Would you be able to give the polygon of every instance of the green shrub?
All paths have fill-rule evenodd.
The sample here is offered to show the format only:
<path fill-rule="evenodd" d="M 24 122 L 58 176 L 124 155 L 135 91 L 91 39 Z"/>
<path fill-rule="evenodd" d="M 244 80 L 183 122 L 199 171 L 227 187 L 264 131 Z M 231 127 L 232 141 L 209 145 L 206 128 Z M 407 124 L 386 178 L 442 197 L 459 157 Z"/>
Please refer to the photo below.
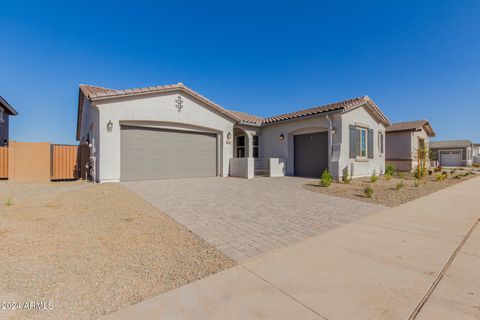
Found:
<path fill-rule="evenodd" d="M 386 167 L 385 171 L 385 175 L 390 174 L 388 175 L 393 176 L 395 172 L 395 166 L 392 164 L 388 164 Z"/>
<path fill-rule="evenodd" d="M 333 180 L 333 179 L 329 171 L 327 169 L 323 171 L 320 181 L 320 186 L 325 187 L 329 187 L 331 184 Z"/>
<path fill-rule="evenodd" d="M 444 173 L 437 173 L 435 176 L 435 177 L 437 181 L 442 181 L 446 179 L 447 177 L 448 176 Z"/>
<path fill-rule="evenodd" d="M 9 197 L 5 200 L 4 205 L 8 207 L 8 206 L 12 206 L 13 204 L 13 200 Z"/>
<path fill-rule="evenodd" d="M 386 180 L 388 181 L 392 179 L 392 175 L 388 173 L 387 172 L 384 176 L 385 180 Z"/>
<path fill-rule="evenodd" d="M 397 175 L 398 178 L 401 179 L 405 179 L 405 173 L 403 172 L 398 172 Z"/>
<path fill-rule="evenodd" d="M 404 183 L 402 182 L 400 182 L 396 184 L 396 190 L 399 190 L 404 187 Z"/>
<path fill-rule="evenodd" d="M 374 191 L 370 186 L 366 186 L 364 190 L 364 193 L 367 198 L 372 198 L 374 193 Z"/>
<path fill-rule="evenodd" d="M 377 174 L 376 176 L 376 172 L 374 169 L 374 171 L 371 177 L 370 176 L 370 181 L 373 183 L 377 182 L 378 178 Z"/>

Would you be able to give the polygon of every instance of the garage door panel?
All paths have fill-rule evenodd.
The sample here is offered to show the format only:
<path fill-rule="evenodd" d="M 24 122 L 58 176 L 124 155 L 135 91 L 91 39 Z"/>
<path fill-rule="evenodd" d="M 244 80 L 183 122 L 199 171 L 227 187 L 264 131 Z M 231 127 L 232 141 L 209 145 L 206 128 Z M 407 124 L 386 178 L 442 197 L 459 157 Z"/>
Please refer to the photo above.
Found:
<path fill-rule="evenodd" d="M 217 142 L 215 134 L 196 133 L 190 132 L 165 130 L 131 127 L 122 126 L 121 139 L 121 180 L 144 180 L 170 178 L 193 177 L 217 176 Z"/>
<path fill-rule="evenodd" d="M 328 167 L 328 136 L 327 132 L 320 132 L 316 133 L 297 135 L 294 136 L 294 174 L 297 176 L 319 178 L 324 170 Z"/>
<path fill-rule="evenodd" d="M 462 152 L 460 151 L 442 151 L 440 154 L 440 161 L 442 166 L 461 166 L 462 164 Z"/>

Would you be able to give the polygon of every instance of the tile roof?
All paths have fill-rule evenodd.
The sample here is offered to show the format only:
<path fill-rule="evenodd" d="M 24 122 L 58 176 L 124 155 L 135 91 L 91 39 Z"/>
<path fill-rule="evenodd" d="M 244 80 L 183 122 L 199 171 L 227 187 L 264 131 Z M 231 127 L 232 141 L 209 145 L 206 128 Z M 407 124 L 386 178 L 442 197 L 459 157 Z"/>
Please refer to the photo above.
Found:
<path fill-rule="evenodd" d="M 361 106 L 366 106 L 378 120 L 387 126 L 391 125 L 388 119 L 374 102 L 367 96 L 346 100 L 343 101 L 301 110 L 276 116 L 264 118 L 237 111 L 227 110 L 218 105 L 181 83 L 169 85 L 139 88 L 122 90 L 118 90 L 95 86 L 87 85 L 80 85 L 79 105 L 77 127 L 77 139 L 79 139 L 83 102 L 82 95 L 91 100 L 98 100 L 117 97 L 128 96 L 135 96 L 154 93 L 174 91 L 180 90 L 188 93 L 229 117 L 238 122 L 257 125 L 265 125 L 275 123 L 281 121 L 299 118 L 323 113 L 333 111 L 349 111 Z"/>
<path fill-rule="evenodd" d="M 11 115 L 18 115 L 18 113 L 4 98 L 0 96 L 0 107 L 1 107 L 5 110 Z"/>
<path fill-rule="evenodd" d="M 435 136 L 435 131 L 434 133 L 433 129 L 429 123 L 428 120 L 414 120 L 416 121 L 411 121 L 394 123 L 390 126 L 386 128 L 386 132 L 410 131 L 415 131 L 420 129 L 423 127 L 429 136 Z"/>
<path fill-rule="evenodd" d="M 271 117 L 263 118 L 241 112 L 229 110 L 227 111 L 234 114 L 243 122 L 255 124 L 267 124 L 274 123 L 286 120 L 294 119 L 308 116 L 332 111 L 341 110 L 348 111 L 360 106 L 367 104 L 369 104 L 373 110 L 386 125 L 391 124 L 386 117 L 368 96 L 356 98 L 321 106 L 314 107 Z"/>
<path fill-rule="evenodd" d="M 443 148 L 464 148 L 472 145 L 472 142 L 469 140 L 452 140 L 448 141 L 438 141 L 430 142 L 430 148 L 438 149 Z"/>

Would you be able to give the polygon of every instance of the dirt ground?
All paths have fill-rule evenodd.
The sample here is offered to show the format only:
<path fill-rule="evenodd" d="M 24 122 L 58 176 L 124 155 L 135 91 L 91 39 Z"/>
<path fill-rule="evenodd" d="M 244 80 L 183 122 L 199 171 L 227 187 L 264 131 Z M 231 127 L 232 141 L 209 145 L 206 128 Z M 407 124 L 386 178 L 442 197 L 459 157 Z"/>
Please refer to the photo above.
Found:
<path fill-rule="evenodd" d="M 22 305 L 26 302 L 45 302 L 46 310 L 0 310 L 0 319 L 93 319 L 230 267 L 235 263 L 197 236 L 119 184 L 102 184 L 96 185 L 80 182 L 42 183 L 37 184 L 0 181 L 0 302 L 14 302 Z"/>
<path fill-rule="evenodd" d="M 363 178 L 352 179 L 349 184 L 334 182 L 328 187 L 322 187 L 318 184 L 305 184 L 304 188 L 311 191 L 323 193 L 340 197 L 349 198 L 382 205 L 392 207 L 402 204 L 424 196 L 460 182 L 480 175 L 472 170 L 456 170 L 453 174 L 448 170 L 448 178 L 438 182 L 435 177 L 435 173 L 427 177 L 417 186 L 415 186 L 415 179 L 412 174 L 405 174 L 404 178 L 395 176 L 388 180 L 381 175 L 376 182 L 372 183 L 369 177 Z M 369 186 L 374 190 L 371 199 L 365 195 L 365 187 Z M 397 190 L 398 183 L 403 183 L 403 186 Z M 462 176 L 467 172 L 473 172 L 467 176 Z"/>

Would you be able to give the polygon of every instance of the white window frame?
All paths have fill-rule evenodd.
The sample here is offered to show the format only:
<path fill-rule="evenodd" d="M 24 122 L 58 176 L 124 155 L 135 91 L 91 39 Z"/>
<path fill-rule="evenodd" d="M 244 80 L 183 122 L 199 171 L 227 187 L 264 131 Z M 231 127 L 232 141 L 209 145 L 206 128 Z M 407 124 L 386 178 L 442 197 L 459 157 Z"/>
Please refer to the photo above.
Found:
<path fill-rule="evenodd" d="M 378 131 L 378 149 L 379 153 L 384 154 L 384 141 L 385 137 L 383 132 L 382 131 Z"/>
<path fill-rule="evenodd" d="M 359 131 L 359 138 L 357 148 L 357 152 L 356 159 L 358 159 L 363 160 L 368 159 L 368 128 L 362 127 L 357 127 L 356 130 Z M 362 155 L 362 150 L 363 142 L 365 147 L 364 150 L 364 155 Z M 364 133 L 364 136 L 362 136 L 362 133 Z M 361 139 L 364 138 L 364 141 Z"/>

